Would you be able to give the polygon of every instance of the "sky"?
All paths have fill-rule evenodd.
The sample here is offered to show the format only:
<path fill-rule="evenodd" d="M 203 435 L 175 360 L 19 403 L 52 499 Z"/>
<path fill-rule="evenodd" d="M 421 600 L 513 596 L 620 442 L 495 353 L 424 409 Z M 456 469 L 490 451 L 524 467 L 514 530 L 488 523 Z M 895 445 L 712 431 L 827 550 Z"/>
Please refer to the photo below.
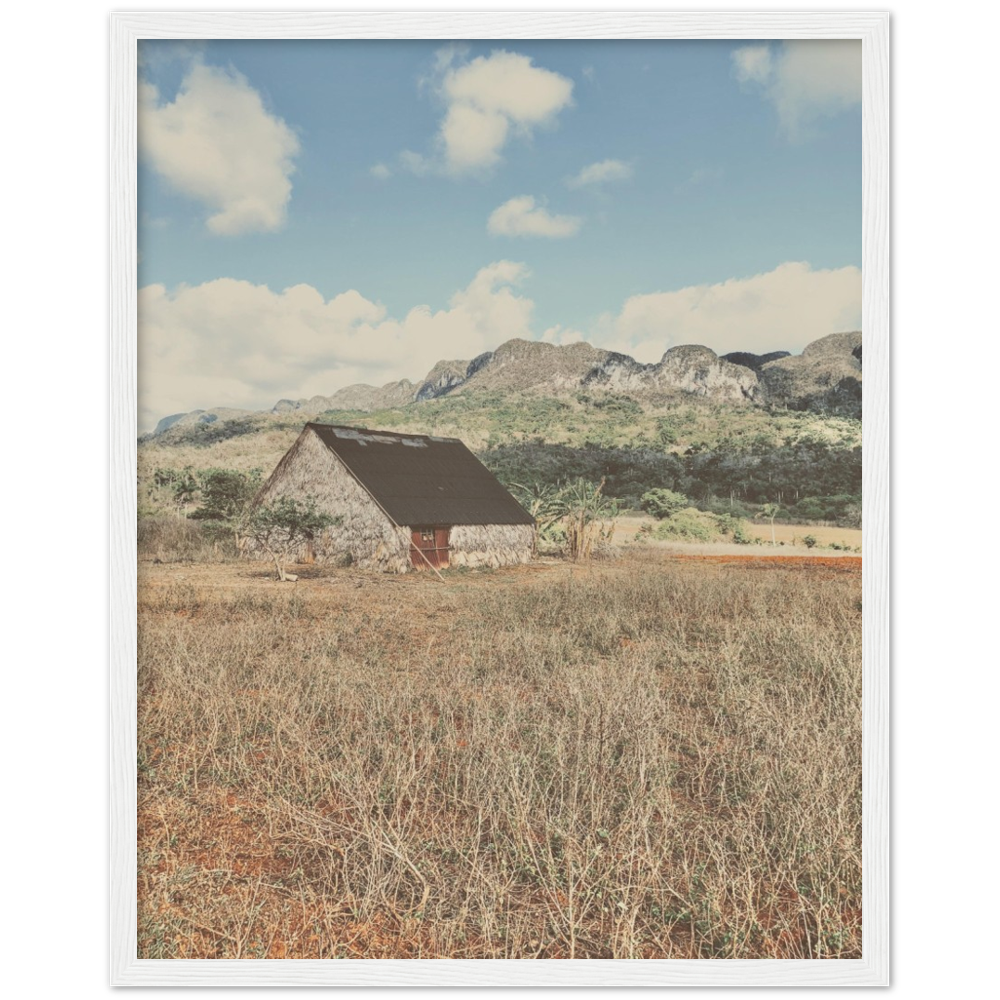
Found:
<path fill-rule="evenodd" d="M 139 42 L 139 424 L 144 432 L 168 414 L 209 407 L 269 408 L 279 399 L 331 394 L 345 385 L 421 379 L 438 359 L 470 359 L 514 337 L 562 344 L 582 340 L 654 363 L 673 345 L 697 343 L 717 351 L 798 351 L 820 335 L 861 328 L 861 54 L 859 42 L 632 40 L 451 42 L 373 40 Z"/>

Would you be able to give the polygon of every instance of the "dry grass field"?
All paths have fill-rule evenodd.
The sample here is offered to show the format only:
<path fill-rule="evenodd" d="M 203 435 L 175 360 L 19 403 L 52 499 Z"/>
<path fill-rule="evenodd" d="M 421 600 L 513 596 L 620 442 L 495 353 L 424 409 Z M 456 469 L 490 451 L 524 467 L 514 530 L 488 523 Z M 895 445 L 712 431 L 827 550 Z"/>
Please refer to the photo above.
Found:
<path fill-rule="evenodd" d="M 862 529 L 817 525 L 804 525 L 774 524 L 774 540 L 782 550 L 781 554 L 823 555 L 854 554 L 852 550 L 860 551 L 862 540 Z M 660 541 L 651 539 L 642 543 L 676 552 L 696 551 L 741 553 L 755 558 L 774 554 L 770 524 L 749 520 L 744 522 L 747 536 L 759 540 L 760 548 L 734 545 L 721 538 L 713 542 L 701 544 L 684 541 Z M 636 533 L 643 527 L 654 529 L 660 523 L 650 516 L 629 514 L 616 519 L 613 532 L 613 539 L 616 545 L 627 546 L 634 542 Z M 803 541 L 808 535 L 815 539 L 815 548 L 811 550 Z M 839 544 L 842 549 L 819 552 L 832 544 Z"/>
<path fill-rule="evenodd" d="M 139 563 L 139 956 L 151 958 L 853 958 L 861 950 L 861 583 L 859 559 L 675 558 L 660 549 L 642 549 L 583 567 L 552 560 L 510 570 L 390 577 L 307 565 L 296 585 L 275 583 L 265 566 L 232 562 Z"/>

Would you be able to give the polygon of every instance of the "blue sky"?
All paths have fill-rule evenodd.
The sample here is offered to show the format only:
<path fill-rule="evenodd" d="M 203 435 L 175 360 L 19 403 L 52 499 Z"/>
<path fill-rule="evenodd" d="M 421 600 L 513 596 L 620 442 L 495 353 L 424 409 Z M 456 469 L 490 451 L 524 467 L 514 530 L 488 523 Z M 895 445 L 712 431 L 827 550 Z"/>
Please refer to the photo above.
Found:
<path fill-rule="evenodd" d="M 703 343 L 717 351 L 800 349 L 813 338 L 860 324 L 861 204 L 860 48 L 859 43 L 670 41 L 495 41 L 462 45 L 417 41 L 263 41 L 145 42 L 140 45 L 139 276 L 140 422 L 144 430 L 167 412 L 219 405 L 260 408 L 283 396 L 326 395 L 349 383 L 421 377 L 438 358 L 469 358 L 514 336 L 564 343 L 582 339 L 653 362 L 677 343 Z"/>

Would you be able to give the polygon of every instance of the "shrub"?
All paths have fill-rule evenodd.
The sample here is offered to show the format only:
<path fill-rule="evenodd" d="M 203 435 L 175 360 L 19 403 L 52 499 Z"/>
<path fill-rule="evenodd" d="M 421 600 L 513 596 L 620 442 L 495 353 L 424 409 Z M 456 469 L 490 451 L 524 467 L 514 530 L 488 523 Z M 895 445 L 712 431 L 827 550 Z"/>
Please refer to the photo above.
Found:
<path fill-rule="evenodd" d="M 667 489 L 654 489 L 643 494 L 640 504 L 641 508 L 661 520 L 669 518 L 690 506 L 690 501 L 684 494 Z"/>
<path fill-rule="evenodd" d="M 279 581 L 296 578 L 286 573 L 285 566 L 290 560 L 295 549 L 327 528 L 343 520 L 320 511 L 314 498 L 308 497 L 300 501 L 283 495 L 271 503 L 261 503 L 246 516 L 241 526 L 243 533 L 254 541 L 270 555 L 275 564 Z"/>
<path fill-rule="evenodd" d="M 234 539 L 228 528 L 219 529 L 214 525 L 206 531 L 206 523 L 193 522 L 183 517 L 162 515 L 140 518 L 137 524 L 137 550 L 139 559 L 163 563 L 194 562 L 223 562 L 237 557 Z"/>
<path fill-rule="evenodd" d="M 557 524 L 549 524 L 539 529 L 537 537 L 537 546 L 539 554 L 552 555 L 562 553 L 567 541 L 567 532 L 563 527 Z"/>
<path fill-rule="evenodd" d="M 657 441 L 665 448 L 675 444 L 678 439 L 678 433 L 671 418 L 662 417 L 657 419 L 656 426 Z"/>
<path fill-rule="evenodd" d="M 735 498 L 723 498 L 710 494 L 698 503 L 698 508 L 716 515 L 726 515 L 736 518 L 750 519 L 756 513 L 754 508 Z"/>
<path fill-rule="evenodd" d="M 653 536 L 653 526 L 647 523 L 642 523 L 634 536 L 634 541 L 636 542 L 646 544 Z"/>
<path fill-rule="evenodd" d="M 745 525 L 742 520 L 729 514 L 714 515 L 719 532 L 724 536 L 732 535 L 732 541 L 736 544 L 750 544 L 752 538 L 747 534 Z"/>
<path fill-rule="evenodd" d="M 687 508 L 658 524 L 652 535 L 659 540 L 670 540 L 681 539 L 708 542 L 716 541 L 718 533 L 717 525 L 713 517 L 693 508 Z"/>
<path fill-rule="evenodd" d="M 246 473 L 234 470 L 213 468 L 202 472 L 197 476 L 201 494 L 201 505 L 189 516 L 195 519 L 217 521 L 231 521 L 242 516 L 247 505 L 259 489 L 262 477 L 261 469 L 254 469 Z"/>
<path fill-rule="evenodd" d="M 564 487 L 558 494 L 558 504 L 563 513 L 562 521 L 565 526 L 569 556 L 576 560 L 590 558 L 596 543 L 607 543 L 613 535 L 614 523 L 620 512 L 619 501 L 602 495 L 606 480 L 602 478 L 600 483 L 596 485 L 583 479 L 578 479 Z"/>

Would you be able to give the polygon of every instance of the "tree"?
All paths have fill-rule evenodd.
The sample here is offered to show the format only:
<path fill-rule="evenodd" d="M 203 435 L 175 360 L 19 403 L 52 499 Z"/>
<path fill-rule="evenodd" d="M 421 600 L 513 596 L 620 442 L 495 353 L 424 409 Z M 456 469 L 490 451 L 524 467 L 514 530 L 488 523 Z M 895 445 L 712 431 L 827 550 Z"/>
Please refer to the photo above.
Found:
<path fill-rule="evenodd" d="M 254 469 L 247 473 L 225 469 L 209 469 L 199 475 L 202 504 L 188 516 L 193 519 L 217 522 L 230 528 L 238 546 L 240 527 L 243 517 L 260 486 L 262 476 L 260 469 Z"/>
<path fill-rule="evenodd" d="M 198 492 L 198 483 L 194 472 L 191 466 L 187 466 L 182 469 L 167 469 L 157 468 L 153 475 L 153 487 L 159 490 L 166 490 L 177 514 L 182 515 L 185 508 L 193 502 Z"/>
<path fill-rule="evenodd" d="M 279 581 L 294 580 L 298 578 L 284 570 L 295 550 L 305 542 L 312 540 L 325 529 L 341 522 L 341 518 L 332 516 L 318 510 L 316 498 L 308 497 L 301 501 L 286 497 L 280 497 L 271 503 L 262 503 L 251 509 L 244 518 L 242 528 L 244 535 L 262 547 L 274 560 Z"/>
<path fill-rule="evenodd" d="M 670 517 L 691 505 L 688 497 L 683 494 L 667 489 L 658 488 L 646 492 L 641 499 L 641 508 L 651 514 L 657 519 L 662 520 Z"/>
<path fill-rule="evenodd" d="M 771 526 L 772 542 L 772 546 L 776 546 L 776 542 L 774 526 L 774 521 L 780 510 L 779 504 L 770 502 L 762 505 L 760 510 L 757 516 L 761 516 L 769 519 Z"/>
<path fill-rule="evenodd" d="M 862 505 L 859 498 L 859 500 L 847 504 L 844 509 L 843 520 L 846 526 L 860 529 L 862 526 Z"/>
<path fill-rule="evenodd" d="M 195 519 L 230 521 L 241 517 L 246 507 L 260 487 L 261 473 L 258 468 L 246 473 L 234 470 L 216 468 L 206 470 L 199 475 L 199 479 L 202 504 L 189 516 Z"/>
<path fill-rule="evenodd" d="M 546 484 L 536 483 L 526 485 L 510 482 L 509 487 L 522 507 L 534 518 L 536 527 L 532 543 L 532 556 L 537 555 L 538 536 L 550 528 L 564 516 L 563 505 L 560 501 L 560 492 L 554 487 Z"/>
<path fill-rule="evenodd" d="M 601 495 L 606 482 L 603 477 L 597 485 L 582 479 L 570 483 L 560 491 L 558 500 L 566 527 L 569 553 L 574 560 L 590 558 L 595 540 L 605 541 L 613 537 L 614 523 L 620 512 L 618 501 Z"/>

